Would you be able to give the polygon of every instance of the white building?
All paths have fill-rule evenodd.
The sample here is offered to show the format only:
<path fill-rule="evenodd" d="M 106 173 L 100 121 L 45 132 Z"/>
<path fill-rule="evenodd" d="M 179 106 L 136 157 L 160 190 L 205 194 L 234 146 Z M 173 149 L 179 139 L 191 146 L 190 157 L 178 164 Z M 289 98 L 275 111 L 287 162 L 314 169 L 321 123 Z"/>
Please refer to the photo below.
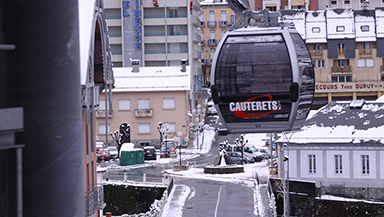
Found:
<path fill-rule="evenodd" d="M 289 179 L 295 179 L 316 181 L 317 185 L 327 187 L 340 186 L 357 189 L 372 188 L 379 192 L 384 193 L 383 189 L 384 173 L 384 137 L 382 132 L 384 132 L 384 102 L 369 101 L 361 104 L 352 104 L 359 101 L 340 101 L 328 104 L 307 120 L 305 125 L 300 132 L 294 132 L 285 151 L 289 150 Z M 281 138 L 278 143 L 280 146 L 283 142 Z M 380 198 L 384 198 L 383 194 Z"/>

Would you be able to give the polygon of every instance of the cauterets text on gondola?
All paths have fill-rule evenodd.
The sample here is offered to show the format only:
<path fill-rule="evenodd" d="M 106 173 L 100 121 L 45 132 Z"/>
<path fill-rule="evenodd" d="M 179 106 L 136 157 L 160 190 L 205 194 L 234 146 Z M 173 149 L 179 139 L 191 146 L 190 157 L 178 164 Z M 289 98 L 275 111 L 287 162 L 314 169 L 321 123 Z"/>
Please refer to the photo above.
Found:
<path fill-rule="evenodd" d="M 250 101 L 248 102 L 231 102 L 229 103 L 229 107 L 230 111 L 234 112 L 235 111 L 245 111 L 243 112 L 252 111 L 266 111 L 277 110 L 279 109 L 279 105 L 278 101 Z"/>

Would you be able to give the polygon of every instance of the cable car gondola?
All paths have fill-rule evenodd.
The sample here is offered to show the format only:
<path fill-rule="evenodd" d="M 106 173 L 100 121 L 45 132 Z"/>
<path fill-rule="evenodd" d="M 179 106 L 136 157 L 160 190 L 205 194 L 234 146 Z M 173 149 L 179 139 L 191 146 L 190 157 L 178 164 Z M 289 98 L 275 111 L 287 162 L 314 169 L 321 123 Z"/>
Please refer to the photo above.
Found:
<path fill-rule="evenodd" d="M 299 34 L 294 28 L 286 26 L 276 27 L 249 27 L 227 32 L 219 44 L 213 60 L 211 71 L 211 88 L 212 98 L 216 105 L 217 111 L 225 123 L 229 133 L 256 133 L 289 131 L 299 129 L 304 122 L 309 112 L 314 97 L 314 71 L 311 58 L 305 43 Z"/>

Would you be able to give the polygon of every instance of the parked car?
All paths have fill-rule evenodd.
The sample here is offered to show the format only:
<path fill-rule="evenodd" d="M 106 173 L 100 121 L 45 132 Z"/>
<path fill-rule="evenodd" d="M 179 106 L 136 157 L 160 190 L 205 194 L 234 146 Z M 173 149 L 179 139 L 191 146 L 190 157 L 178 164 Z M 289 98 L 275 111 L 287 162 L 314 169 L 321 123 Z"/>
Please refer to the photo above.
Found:
<path fill-rule="evenodd" d="M 227 154 L 235 164 L 241 164 L 241 153 L 239 152 L 227 152 Z M 250 162 L 246 159 L 243 159 L 243 163 L 246 164 Z"/>
<path fill-rule="evenodd" d="M 256 149 L 252 146 L 244 146 L 244 152 L 243 150 L 244 157 L 249 163 L 260 162 L 263 160 L 263 157 L 261 153 L 256 152 Z M 226 150 L 228 152 L 240 152 L 241 154 L 241 147 L 240 147 L 236 145 L 229 145 Z"/>
<path fill-rule="evenodd" d="M 102 142 L 96 142 L 96 151 L 101 150 L 99 149 L 104 149 L 104 143 Z"/>
<path fill-rule="evenodd" d="M 110 158 L 110 154 L 108 150 L 109 149 L 100 149 L 96 152 L 97 158 L 97 162 L 101 162 L 103 160 L 108 161 Z"/>
<path fill-rule="evenodd" d="M 111 146 L 109 147 L 108 148 L 108 149 L 110 153 L 110 158 L 114 158 L 114 159 L 118 157 L 118 151 L 117 147 Z"/>
<path fill-rule="evenodd" d="M 260 162 L 255 160 L 257 159 L 255 158 L 254 158 L 253 154 L 248 153 L 244 151 L 243 153 L 243 157 L 246 162 L 249 163 Z M 240 147 L 236 145 L 228 145 L 226 149 L 227 153 L 229 152 L 234 153 L 235 153 L 235 152 L 240 154 L 240 158 L 241 156 L 241 147 Z"/>
<path fill-rule="evenodd" d="M 176 148 L 176 147 L 173 140 L 165 140 L 161 147 L 161 154 L 163 155 L 162 157 L 166 156 L 170 156 L 170 155 L 172 151 L 170 150 Z"/>
<path fill-rule="evenodd" d="M 144 149 L 144 159 L 147 160 L 156 160 L 157 158 L 156 151 L 155 147 L 151 146 L 145 146 Z"/>
<path fill-rule="evenodd" d="M 260 162 L 265 159 L 268 159 L 270 155 L 269 154 L 266 149 L 262 148 L 256 148 L 255 146 L 251 145 L 246 145 L 244 148 L 244 152 L 251 154 L 255 159 L 256 162 Z"/>

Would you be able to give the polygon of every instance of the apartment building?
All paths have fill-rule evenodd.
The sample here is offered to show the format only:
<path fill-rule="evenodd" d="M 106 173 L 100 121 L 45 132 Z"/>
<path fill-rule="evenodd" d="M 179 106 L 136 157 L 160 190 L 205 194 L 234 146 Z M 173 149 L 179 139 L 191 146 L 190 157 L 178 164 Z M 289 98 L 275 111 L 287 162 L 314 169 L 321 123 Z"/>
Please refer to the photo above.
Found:
<path fill-rule="evenodd" d="M 202 36 L 201 45 L 201 50 L 202 56 L 201 61 L 202 69 L 204 76 L 204 83 L 209 82 L 211 65 L 215 54 L 217 45 L 219 44 L 220 40 L 228 30 L 228 26 L 229 27 L 235 24 L 235 15 L 233 11 L 228 6 L 227 2 L 224 0 L 220 1 L 207 0 L 200 3 L 203 12 L 200 18 L 201 19 L 201 23 L 200 27 Z"/>
<path fill-rule="evenodd" d="M 201 92 L 202 84 L 202 73 L 200 61 L 201 57 L 201 49 L 200 44 L 201 38 L 199 29 L 200 25 L 200 15 L 201 11 L 199 1 L 195 0 L 188 1 L 172 0 L 161 0 L 153 1 L 133 0 L 129 1 L 123 0 L 109 0 L 105 2 L 105 12 L 108 25 L 112 56 L 112 62 L 115 67 L 130 67 L 132 58 L 140 60 L 140 64 L 145 67 L 160 66 L 179 66 L 182 59 L 186 59 L 190 68 L 192 89 L 190 96 L 192 104 L 195 102 L 195 95 Z"/>
<path fill-rule="evenodd" d="M 250 0 L 250 4 L 252 9 L 257 11 L 261 11 L 262 10 L 267 9 L 271 11 L 287 10 L 294 9 L 315 10 L 319 10 L 319 1 L 322 1 L 320 0 Z"/>
<path fill-rule="evenodd" d="M 111 142 L 109 133 L 118 130 L 121 124 L 126 123 L 130 125 L 130 130 L 131 141 L 138 147 L 149 146 L 147 145 L 159 147 L 160 141 L 160 134 L 158 130 L 159 122 L 163 123 L 162 127 L 169 128 L 165 136 L 170 139 L 176 136 L 178 131 L 183 133 L 182 137 L 188 136 L 190 116 L 188 116 L 189 106 L 188 94 L 190 90 L 190 66 L 186 66 L 185 70 L 180 66 L 177 67 L 141 67 L 134 70 L 130 67 L 118 67 L 114 68 L 115 86 L 113 90 L 112 105 L 112 113 L 108 114 L 107 127 L 105 119 L 106 117 L 105 112 L 109 105 L 105 106 L 105 96 L 100 94 L 100 107 L 96 114 L 97 137 L 99 141 L 105 141 L 107 136 Z"/>
<path fill-rule="evenodd" d="M 346 9 L 328 9 L 324 11 L 311 11 L 295 10 L 281 11 L 283 20 L 294 23 L 302 37 L 304 38 L 312 56 L 314 67 L 315 65 L 315 79 L 316 79 L 314 108 L 320 107 L 334 100 L 346 100 L 359 99 L 374 100 L 383 95 L 384 91 L 384 12 L 383 8 L 377 8 L 373 10 L 354 10 L 350 8 Z"/>

